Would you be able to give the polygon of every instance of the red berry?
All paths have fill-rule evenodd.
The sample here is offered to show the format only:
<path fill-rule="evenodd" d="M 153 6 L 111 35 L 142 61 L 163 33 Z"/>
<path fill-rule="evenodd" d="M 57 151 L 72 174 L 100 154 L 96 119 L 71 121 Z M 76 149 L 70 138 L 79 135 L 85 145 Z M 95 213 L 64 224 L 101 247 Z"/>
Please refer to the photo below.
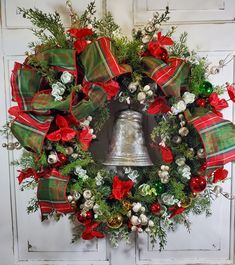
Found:
<path fill-rule="evenodd" d="M 160 204 L 156 202 L 157 203 L 153 203 L 150 207 L 150 211 L 154 214 L 158 214 L 161 210 L 161 205 Z"/>
<path fill-rule="evenodd" d="M 58 157 L 59 161 L 63 164 L 67 162 L 68 158 L 63 154 L 62 153 L 58 153 Z"/>
<path fill-rule="evenodd" d="M 77 219 L 80 223 L 85 224 L 83 223 L 91 222 L 93 218 L 93 213 L 90 211 L 86 212 L 86 216 L 82 215 L 81 216 L 81 211 L 78 211 L 77 214 Z"/>
<path fill-rule="evenodd" d="M 203 109 L 206 105 L 206 100 L 202 98 L 198 98 L 196 101 L 196 105 L 199 107 L 203 107 Z"/>

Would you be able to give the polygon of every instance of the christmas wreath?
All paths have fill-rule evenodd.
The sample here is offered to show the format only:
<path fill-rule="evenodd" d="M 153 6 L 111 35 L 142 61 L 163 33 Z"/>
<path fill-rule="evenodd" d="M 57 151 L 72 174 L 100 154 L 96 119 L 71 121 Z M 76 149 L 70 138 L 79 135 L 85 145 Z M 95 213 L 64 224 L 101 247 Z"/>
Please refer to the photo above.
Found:
<path fill-rule="evenodd" d="M 33 31 L 40 41 L 30 44 L 31 51 L 27 53 L 23 64 L 16 62 L 11 77 L 12 99 L 17 105 L 10 108 L 9 113 L 13 118 L 9 121 L 4 131 L 10 131 L 18 140 L 13 147 L 8 145 L 8 149 L 24 147 L 22 157 L 14 163 L 20 166 L 18 179 L 22 189 L 31 188 L 36 190 L 36 196 L 29 201 L 28 212 L 41 211 L 42 220 L 49 217 L 58 219 L 67 213 L 74 224 L 74 241 L 80 238 L 87 240 L 108 236 L 113 243 L 127 238 L 132 231 L 148 233 L 153 243 L 158 240 L 161 249 L 165 245 L 167 231 L 178 224 L 189 225 L 188 217 L 190 213 L 209 215 L 212 201 L 221 194 L 229 197 L 217 183 L 226 180 L 228 172 L 223 165 L 235 159 L 235 127 L 230 121 L 224 120 L 220 111 L 229 106 L 227 101 L 219 96 L 227 90 L 230 99 L 235 103 L 235 88 L 227 83 L 221 86 L 214 86 L 208 80 L 210 75 L 215 74 L 227 63 L 222 59 L 217 66 L 211 66 L 205 58 L 198 57 L 196 53 L 188 49 L 186 42 L 187 34 L 183 33 L 177 42 L 172 36 L 176 28 L 172 27 L 163 34 L 160 25 L 169 19 L 168 7 L 163 14 L 156 13 L 143 29 L 133 30 L 131 41 L 122 35 L 119 26 L 115 24 L 110 12 L 100 19 L 96 18 L 94 1 L 90 3 L 82 15 L 78 15 L 67 0 L 67 6 L 71 19 L 71 26 L 68 30 L 64 28 L 59 13 L 47 14 L 37 9 L 18 8 L 20 12 L 36 26 Z M 133 157 L 127 157 L 123 164 L 100 161 L 94 158 L 89 149 L 93 142 L 98 141 L 104 125 L 109 118 L 110 108 L 114 102 L 122 102 L 122 124 L 114 130 L 122 130 L 122 139 L 128 138 L 134 145 Z M 133 139 L 139 127 L 142 113 L 145 120 L 148 115 L 155 118 L 155 124 L 151 134 L 151 143 L 148 147 L 161 156 L 153 164 L 148 156 L 146 147 L 137 137 Z M 145 157 L 142 162 L 138 160 L 139 145 L 144 146 Z M 121 150 L 113 149 L 112 156 Z M 133 124 L 125 124 L 125 119 Z M 106 164 L 118 166 L 110 168 Z M 121 139 L 115 138 L 113 144 Z"/>

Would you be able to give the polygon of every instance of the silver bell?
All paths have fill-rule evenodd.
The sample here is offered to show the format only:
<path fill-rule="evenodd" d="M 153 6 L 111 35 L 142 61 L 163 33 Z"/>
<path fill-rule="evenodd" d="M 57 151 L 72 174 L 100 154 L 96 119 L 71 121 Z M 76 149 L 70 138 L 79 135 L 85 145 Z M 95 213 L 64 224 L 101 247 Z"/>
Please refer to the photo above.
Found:
<path fill-rule="evenodd" d="M 114 126 L 112 138 L 108 155 L 103 165 L 116 166 L 152 166 L 153 164 L 150 158 L 145 144 L 144 137 L 142 129 L 142 114 L 138 112 L 131 110 L 127 110 L 120 112 L 118 117 Z"/>

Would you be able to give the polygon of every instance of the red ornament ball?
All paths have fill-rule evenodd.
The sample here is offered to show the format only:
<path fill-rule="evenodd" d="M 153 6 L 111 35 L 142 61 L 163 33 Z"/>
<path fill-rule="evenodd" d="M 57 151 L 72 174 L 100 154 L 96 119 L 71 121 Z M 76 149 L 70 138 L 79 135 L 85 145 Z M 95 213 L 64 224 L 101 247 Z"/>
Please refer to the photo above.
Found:
<path fill-rule="evenodd" d="M 189 182 L 190 190 L 191 188 L 192 192 L 197 193 L 201 192 L 206 188 L 207 182 L 205 177 L 203 176 L 199 176 L 195 177 L 192 177 Z"/>
<path fill-rule="evenodd" d="M 196 105 L 199 107 L 203 107 L 203 109 L 206 105 L 206 100 L 202 98 L 200 98 L 196 100 Z"/>
<path fill-rule="evenodd" d="M 67 156 L 61 153 L 58 153 L 58 157 L 59 161 L 63 164 L 67 162 L 68 158 L 66 157 Z"/>
<path fill-rule="evenodd" d="M 154 214 L 158 214 L 161 210 L 161 205 L 160 204 L 156 202 L 157 203 L 153 203 L 150 207 L 150 211 Z"/>
<path fill-rule="evenodd" d="M 77 220 L 81 223 L 83 224 L 89 222 L 89 221 L 91 222 L 93 218 L 93 213 L 90 211 L 86 212 L 86 216 L 82 215 L 81 216 L 81 211 L 78 211 L 77 214 Z"/>

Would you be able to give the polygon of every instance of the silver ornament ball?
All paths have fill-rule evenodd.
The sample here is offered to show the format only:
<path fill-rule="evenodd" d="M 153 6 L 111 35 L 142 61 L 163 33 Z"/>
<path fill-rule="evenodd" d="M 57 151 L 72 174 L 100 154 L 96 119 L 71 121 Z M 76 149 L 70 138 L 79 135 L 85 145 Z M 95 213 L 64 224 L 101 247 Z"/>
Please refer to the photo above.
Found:
<path fill-rule="evenodd" d="M 49 155 L 48 158 L 48 162 L 49 164 L 53 164 L 57 162 L 58 162 L 58 158 L 57 154 L 53 153 Z"/>
<path fill-rule="evenodd" d="M 66 154 L 69 155 L 73 154 L 73 150 L 74 152 L 73 147 L 69 146 L 70 147 L 66 147 L 65 150 Z"/>
<path fill-rule="evenodd" d="M 182 137 L 186 137 L 187 136 L 189 132 L 188 128 L 184 127 L 183 127 L 179 129 L 179 133 Z"/>
<path fill-rule="evenodd" d="M 216 185 L 212 191 L 213 191 L 213 194 L 214 192 L 217 198 L 223 191 L 223 188 L 220 186 Z"/>
<path fill-rule="evenodd" d="M 180 144 L 182 142 L 182 138 L 180 136 L 176 135 L 174 137 L 173 135 L 172 141 L 173 143 Z"/>
<path fill-rule="evenodd" d="M 67 198 L 67 199 L 69 203 L 73 201 L 73 199 L 74 199 L 72 195 L 68 195 Z"/>
<path fill-rule="evenodd" d="M 202 148 L 200 148 L 197 152 L 197 156 L 202 159 L 206 157 L 205 150 Z"/>

